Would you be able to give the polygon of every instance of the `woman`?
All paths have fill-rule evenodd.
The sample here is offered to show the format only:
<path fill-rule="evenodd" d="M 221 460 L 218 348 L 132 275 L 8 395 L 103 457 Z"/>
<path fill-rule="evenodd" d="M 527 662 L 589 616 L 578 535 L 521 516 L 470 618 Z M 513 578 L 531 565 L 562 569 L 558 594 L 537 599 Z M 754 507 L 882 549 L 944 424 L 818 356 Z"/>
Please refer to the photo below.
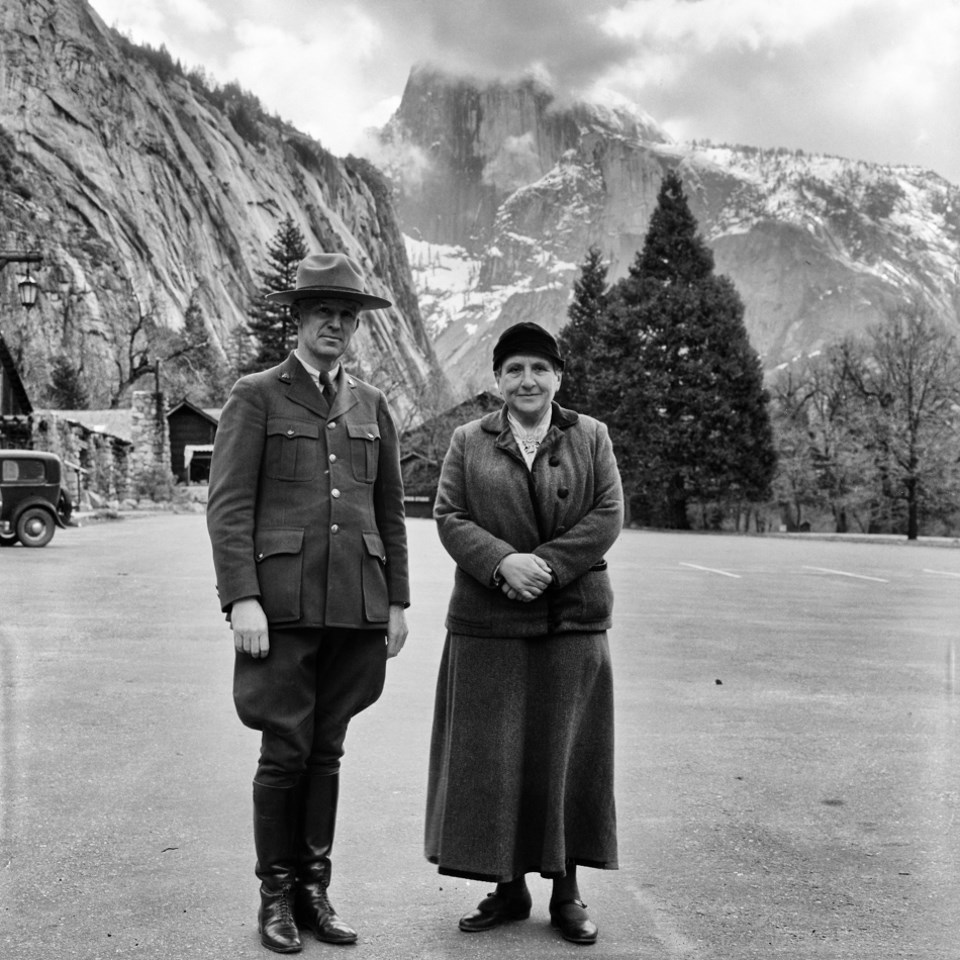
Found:
<path fill-rule="evenodd" d="M 533 871 L 553 880 L 549 917 L 565 939 L 582 944 L 595 943 L 598 929 L 587 913 L 578 888 L 577 866 L 617 869 L 613 773 L 613 715 L 611 666 L 606 632 L 610 625 L 612 596 L 604 555 L 623 526 L 622 490 L 610 439 L 604 424 L 553 403 L 564 365 L 554 336 L 535 323 L 520 323 L 505 330 L 494 348 L 493 365 L 504 408 L 456 429 L 443 465 L 434 513 L 443 545 L 458 564 L 446 622 L 448 632 L 438 678 L 428 784 L 426 856 L 443 874 L 496 882 L 496 890 L 459 921 L 462 931 L 481 931 L 530 916 L 531 898 L 523 875 Z"/>

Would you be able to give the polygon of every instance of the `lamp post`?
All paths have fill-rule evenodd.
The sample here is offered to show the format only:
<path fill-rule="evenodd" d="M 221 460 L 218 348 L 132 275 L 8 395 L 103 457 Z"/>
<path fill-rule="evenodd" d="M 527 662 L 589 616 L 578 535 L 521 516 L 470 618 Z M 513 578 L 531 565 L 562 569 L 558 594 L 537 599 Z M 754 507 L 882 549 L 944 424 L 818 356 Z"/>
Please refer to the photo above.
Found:
<path fill-rule="evenodd" d="M 0 273 L 10 262 L 27 264 L 27 275 L 18 281 L 18 292 L 21 305 L 28 311 L 37 303 L 38 284 L 30 274 L 30 265 L 41 263 L 43 258 L 39 252 L 10 249 L 0 249 Z M 0 374 L 0 445 L 5 445 L 6 433 L 4 428 L 9 398 L 19 391 L 19 402 L 28 415 L 32 410 L 16 369 L 11 374 L 14 393 L 11 392 L 6 369 L 1 369 Z M 0 332 L 0 345 L 5 355 L 9 352 Z"/>
<path fill-rule="evenodd" d="M 25 309 L 29 310 L 37 303 L 38 285 L 35 279 L 30 275 L 30 264 L 40 264 L 43 259 L 42 254 L 36 251 L 4 250 L 0 249 L 0 272 L 9 263 L 27 263 L 27 275 L 18 282 L 18 292 L 21 304 Z"/>

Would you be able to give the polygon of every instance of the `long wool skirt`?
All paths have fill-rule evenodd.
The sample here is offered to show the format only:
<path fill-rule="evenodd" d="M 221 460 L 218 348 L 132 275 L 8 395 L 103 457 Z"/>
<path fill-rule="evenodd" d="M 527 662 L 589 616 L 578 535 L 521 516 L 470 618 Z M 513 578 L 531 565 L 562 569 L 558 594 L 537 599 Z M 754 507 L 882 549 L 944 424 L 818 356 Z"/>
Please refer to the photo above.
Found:
<path fill-rule="evenodd" d="M 444 874 L 488 881 L 508 881 L 529 872 L 554 877 L 563 875 L 570 864 L 616 870 L 617 852 L 613 757 L 614 744 L 612 671 L 606 632 L 561 634 L 527 639 L 494 639 L 448 634 L 439 670 L 430 756 L 425 839 L 426 857 Z"/>

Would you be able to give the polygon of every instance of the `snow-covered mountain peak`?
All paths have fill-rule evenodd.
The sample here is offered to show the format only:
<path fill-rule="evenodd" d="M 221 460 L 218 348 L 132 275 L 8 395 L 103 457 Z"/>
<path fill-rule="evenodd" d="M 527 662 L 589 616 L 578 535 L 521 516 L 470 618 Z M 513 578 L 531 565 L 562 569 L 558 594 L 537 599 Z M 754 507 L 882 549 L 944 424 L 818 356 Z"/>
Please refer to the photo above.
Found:
<path fill-rule="evenodd" d="M 555 331 L 564 325 L 573 282 L 589 246 L 598 245 L 608 263 L 610 280 L 623 276 L 643 242 L 665 170 L 678 170 L 701 231 L 713 249 L 718 272 L 730 276 L 745 302 L 747 330 L 767 369 L 875 324 L 894 301 L 921 292 L 948 324 L 960 327 L 960 190 L 932 172 L 913 167 L 888 166 L 791 150 L 673 142 L 641 108 L 614 100 L 565 103 L 536 83 L 475 86 L 465 81 L 423 74 L 411 80 L 384 140 L 429 159 L 419 180 L 394 177 L 400 219 L 408 238 L 408 250 L 426 321 L 434 332 L 437 353 L 458 382 L 485 387 L 491 338 L 518 320 L 535 320 Z"/>

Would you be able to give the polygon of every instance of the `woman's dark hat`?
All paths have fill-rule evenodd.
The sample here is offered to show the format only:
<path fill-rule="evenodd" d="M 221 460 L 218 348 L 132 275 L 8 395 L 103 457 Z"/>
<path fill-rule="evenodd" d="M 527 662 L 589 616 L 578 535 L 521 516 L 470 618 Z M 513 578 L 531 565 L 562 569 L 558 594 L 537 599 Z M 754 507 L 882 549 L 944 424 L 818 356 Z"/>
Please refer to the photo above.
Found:
<path fill-rule="evenodd" d="M 321 253 L 311 255 L 302 260 L 297 269 L 295 289 L 267 294 L 265 299 L 282 304 L 292 304 L 300 300 L 327 297 L 352 301 L 360 304 L 362 309 L 388 308 L 392 305 L 390 301 L 366 292 L 360 267 L 354 260 L 342 253 L 325 254 Z"/>
<path fill-rule="evenodd" d="M 534 354 L 544 356 L 551 360 L 557 369 L 562 370 L 564 363 L 556 340 L 551 333 L 537 323 L 531 322 L 520 322 L 506 329 L 498 339 L 493 352 L 493 368 L 496 370 L 508 356 L 519 354 Z"/>

